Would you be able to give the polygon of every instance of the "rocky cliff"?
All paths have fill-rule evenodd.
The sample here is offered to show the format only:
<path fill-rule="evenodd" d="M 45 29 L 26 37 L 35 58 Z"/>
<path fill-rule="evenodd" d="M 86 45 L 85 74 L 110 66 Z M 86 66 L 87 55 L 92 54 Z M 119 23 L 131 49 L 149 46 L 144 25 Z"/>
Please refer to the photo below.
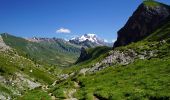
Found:
<path fill-rule="evenodd" d="M 148 36 L 149 35 L 163 23 L 170 15 L 170 7 L 164 4 L 153 1 L 144 1 L 137 9 L 129 19 L 123 28 L 121 28 L 118 32 L 118 36 L 117 40 L 114 44 L 114 47 L 123 46 L 128 44 L 132 42 L 136 42 L 141 40 Z"/>
<path fill-rule="evenodd" d="M 81 52 L 80 56 L 76 62 L 77 63 L 84 61 L 90 58 L 90 56 L 84 47 L 82 47 L 81 50 Z"/>

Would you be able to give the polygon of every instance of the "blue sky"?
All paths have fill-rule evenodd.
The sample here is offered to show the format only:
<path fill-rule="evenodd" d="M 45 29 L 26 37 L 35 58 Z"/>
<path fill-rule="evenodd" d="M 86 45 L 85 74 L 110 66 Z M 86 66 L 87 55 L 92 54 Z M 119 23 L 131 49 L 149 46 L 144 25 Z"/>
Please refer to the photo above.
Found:
<path fill-rule="evenodd" d="M 72 37 L 81 35 L 87 33 L 93 33 L 98 35 L 98 36 L 111 41 L 117 38 L 117 31 L 122 27 L 123 27 L 126 22 L 133 12 L 143 0 L 0 0 L 0 33 L 7 32 L 13 35 L 24 37 L 31 37 L 35 36 L 40 37 L 55 37 L 68 39 Z M 170 5 L 170 0 L 157 0 L 159 1 Z M 61 33 L 64 31 L 66 33 Z"/>

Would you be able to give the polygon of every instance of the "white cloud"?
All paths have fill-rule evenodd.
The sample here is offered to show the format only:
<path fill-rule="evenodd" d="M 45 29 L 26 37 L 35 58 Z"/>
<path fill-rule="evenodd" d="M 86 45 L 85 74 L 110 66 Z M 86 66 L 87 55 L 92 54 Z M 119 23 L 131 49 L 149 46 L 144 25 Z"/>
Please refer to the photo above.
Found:
<path fill-rule="evenodd" d="M 64 28 L 59 28 L 61 29 L 57 29 L 56 32 L 57 33 L 71 33 L 71 30 Z"/>

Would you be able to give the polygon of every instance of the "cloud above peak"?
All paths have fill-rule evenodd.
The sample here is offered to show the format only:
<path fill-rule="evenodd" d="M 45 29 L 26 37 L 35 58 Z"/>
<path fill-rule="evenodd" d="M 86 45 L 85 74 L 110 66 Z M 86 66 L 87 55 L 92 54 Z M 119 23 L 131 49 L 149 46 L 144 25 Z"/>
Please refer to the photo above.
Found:
<path fill-rule="evenodd" d="M 56 30 L 56 33 L 71 33 L 71 30 L 66 28 L 60 28 Z"/>

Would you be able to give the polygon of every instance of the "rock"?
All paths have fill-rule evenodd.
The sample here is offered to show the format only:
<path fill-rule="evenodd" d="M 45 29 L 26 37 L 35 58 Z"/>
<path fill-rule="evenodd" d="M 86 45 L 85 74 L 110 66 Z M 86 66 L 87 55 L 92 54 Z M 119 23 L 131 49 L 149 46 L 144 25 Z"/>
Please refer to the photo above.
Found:
<path fill-rule="evenodd" d="M 139 59 L 145 59 L 145 56 L 143 55 L 138 55 Z"/>
<path fill-rule="evenodd" d="M 7 99 L 4 95 L 0 94 L 0 100 L 7 100 Z"/>
<path fill-rule="evenodd" d="M 159 3 L 155 1 L 145 1 L 145 2 L 141 4 L 129 19 L 123 28 L 118 31 L 118 36 L 117 40 L 114 44 L 114 47 L 123 46 L 133 42 L 136 42 L 143 39 L 149 35 L 159 27 L 170 15 L 170 10 L 169 6 Z M 157 3 L 157 7 L 156 5 L 155 7 L 147 5 L 147 2 L 153 2 Z"/>
<path fill-rule="evenodd" d="M 82 47 L 81 50 L 81 52 L 80 56 L 76 62 L 77 63 L 84 61 L 90 58 L 90 56 L 84 47 Z"/>
<path fill-rule="evenodd" d="M 0 83 L 5 82 L 5 78 L 2 76 L 0 76 Z"/>
<path fill-rule="evenodd" d="M 25 89 L 23 88 L 26 87 L 30 89 L 33 89 L 41 86 L 41 84 L 37 82 L 34 82 L 34 81 L 27 78 L 28 76 L 25 75 L 20 73 L 16 73 L 16 79 L 10 81 L 13 83 L 21 89 Z"/>
<path fill-rule="evenodd" d="M 75 74 L 75 72 L 71 72 L 73 73 L 69 74 L 69 76 L 74 76 Z"/>
<path fill-rule="evenodd" d="M 51 96 L 51 100 L 56 100 L 56 97 L 55 96 Z"/>
<path fill-rule="evenodd" d="M 2 36 L 0 34 L 0 51 L 4 51 L 11 50 L 11 48 L 5 44 L 5 42 L 3 40 Z"/>
<path fill-rule="evenodd" d="M 144 51 L 139 54 L 133 50 L 131 49 L 126 50 L 128 51 L 124 51 L 114 50 L 109 53 L 109 56 L 108 56 L 101 61 L 97 63 L 91 68 L 86 71 L 87 70 L 83 71 L 85 70 L 83 69 L 79 71 L 90 72 L 94 72 L 99 71 L 108 67 L 111 66 L 118 64 L 123 65 L 127 65 L 133 62 L 134 62 L 135 59 L 148 59 L 157 55 L 157 50 L 145 51 Z"/>
<path fill-rule="evenodd" d="M 30 70 L 30 74 L 31 73 L 34 71 Z"/>
<path fill-rule="evenodd" d="M 58 80 L 55 80 L 52 85 L 53 86 L 55 86 Z"/>
<path fill-rule="evenodd" d="M 62 79 L 60 80 L 65 79 L 66 79 L 70 76 L 67 74 L 61 74 L 60 76 L 59 74 L 59 79 Z"/>
<path fill-rule="evenodd" d="M 80 70 L 79 74 L 81 74 L 85 75 L 85 73 L 91 68 L 84 68 Z"/>

